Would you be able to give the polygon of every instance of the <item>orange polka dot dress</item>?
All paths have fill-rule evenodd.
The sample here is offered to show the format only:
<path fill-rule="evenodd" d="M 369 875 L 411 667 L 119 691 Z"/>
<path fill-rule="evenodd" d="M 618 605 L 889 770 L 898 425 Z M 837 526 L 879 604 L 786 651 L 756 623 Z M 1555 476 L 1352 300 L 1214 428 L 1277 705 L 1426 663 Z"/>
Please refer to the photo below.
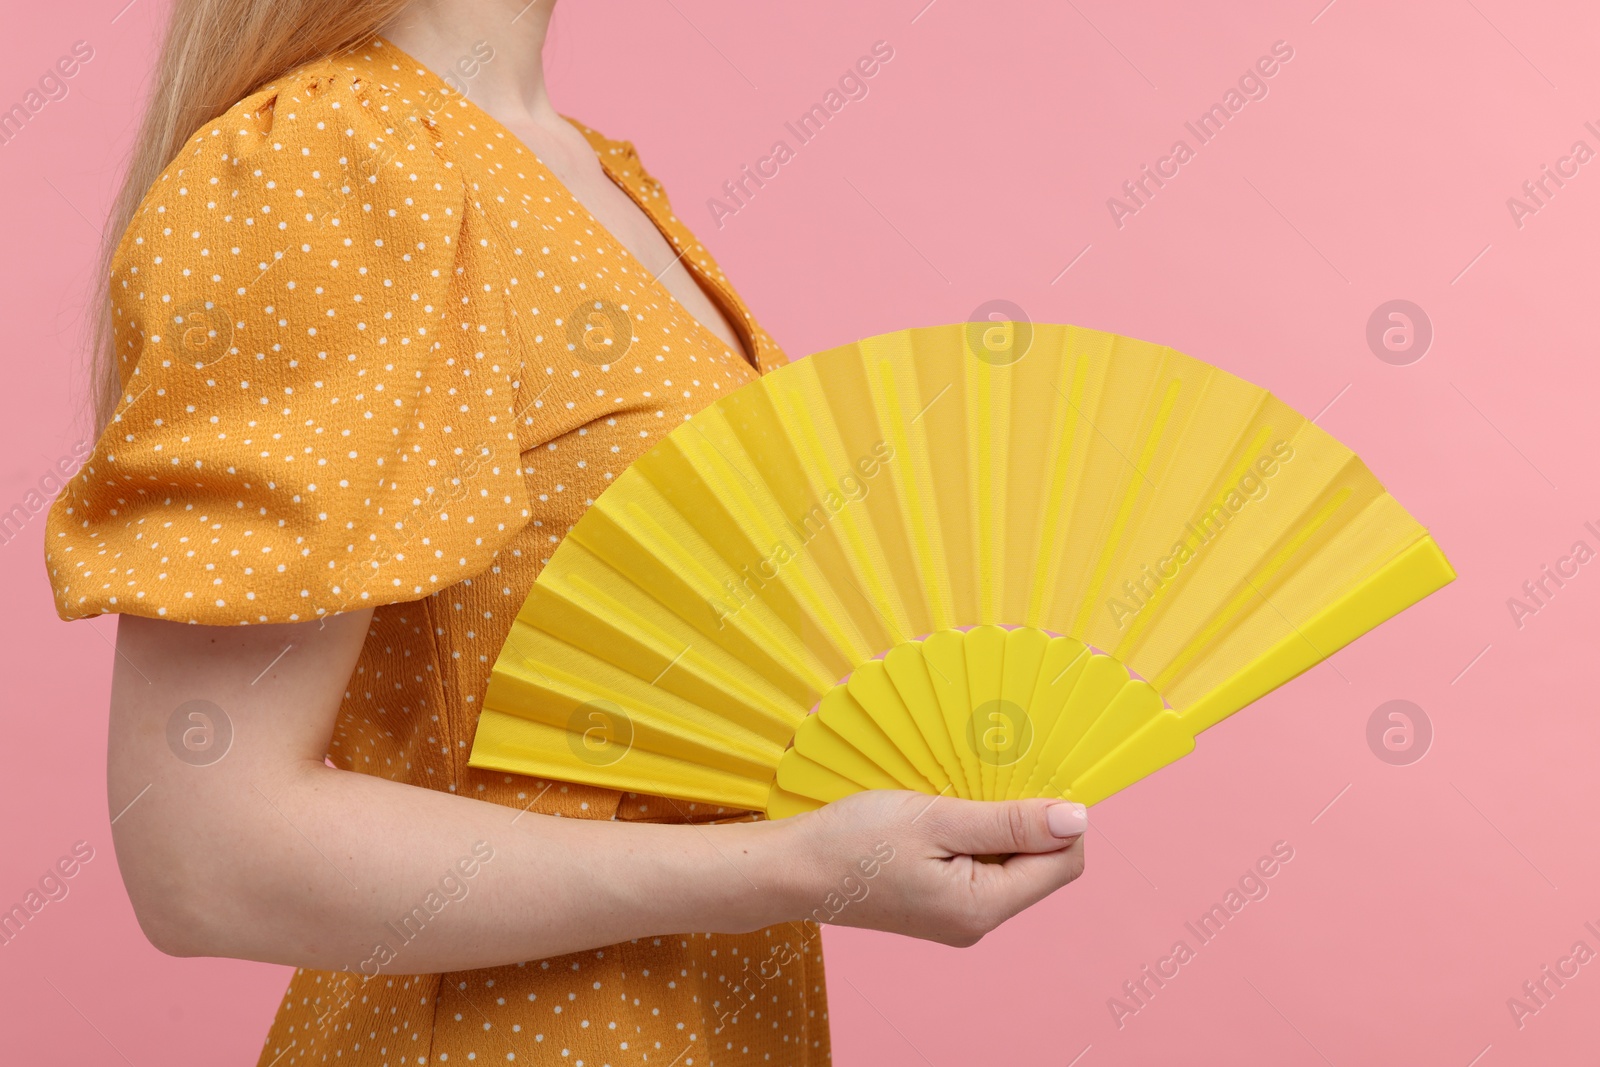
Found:
<path fill-rule="evenodd" d="M 555 817 L 676 822 L 747 816 L 650 797 L 468 768 L 467 759 L 491 666 L 537 573 L 586 508 L 627 465 L 688 416 L 785 360 L 626 144 L 581 127 L 611 179 L 647 213 L 735 328 L 746 352 L 734 352 L 690 315 L 509 131 L 395 46 L 379 38 L 301 69 L 245 99 L 197 132 L 154 184 L 122 239 L 111 270 L 113 314 L 124 396 L 90 458 L 51 508 L 46 562 L 63 619 L 122 613 L 211 625 L 294 622 L 366 606 L 376 610 L 338 718 L 328 758 L 338 767 Z M 754 1064 L 815 1065 L 830 1059 L 818 928 L 806 922 L 735 936 L 683 933 L 491 969 L 428 976 L 296 971 L 259 1058 L 260 1067 L 506 1063 L 683 1067 Z"/>

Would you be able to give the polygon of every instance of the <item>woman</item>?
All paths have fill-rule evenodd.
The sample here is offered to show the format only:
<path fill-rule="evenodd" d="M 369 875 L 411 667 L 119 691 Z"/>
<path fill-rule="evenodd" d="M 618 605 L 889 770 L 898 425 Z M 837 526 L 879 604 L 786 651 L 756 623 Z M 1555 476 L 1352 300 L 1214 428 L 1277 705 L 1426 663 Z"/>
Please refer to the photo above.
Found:
<path fill-rule="evenodd" d="M 261 1065 L 461 1063 L 477 1059 L 587 1063 L 822 1063 L 830 1056 L 820 946 L 811 916 L 964 946 L 1082 872 L 1083 808 L 1049 800 L 987 804 L 878 791 L 784 821 L 467 767 L 478 703 L 517 609 L 552 548 L 614 475 L 690 413 L 785 361 L 626 144 L 558 116 L 545 93 L 540 60 L 551 0 L 177 0 L 152 107 L 110 233 L 99 442 L 50 514 L 46 552 L 62 618 L 121 613 L 112 697 L 108 788 L 118 862 L 142 929 L 167 954 L 229 956 L 298 966 L 260 1057 Z M 973 861 L 989 853 L 1016 853 L 1001 866 Z"/>

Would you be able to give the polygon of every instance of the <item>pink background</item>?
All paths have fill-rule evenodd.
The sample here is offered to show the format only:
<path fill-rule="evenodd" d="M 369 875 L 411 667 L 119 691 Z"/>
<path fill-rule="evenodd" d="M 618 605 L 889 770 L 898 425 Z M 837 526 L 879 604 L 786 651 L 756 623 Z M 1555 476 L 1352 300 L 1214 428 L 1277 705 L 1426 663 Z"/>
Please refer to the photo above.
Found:
<path fill-rule="evenodd" d="M 1207 735 L 1194 755 L 1096 809 L 1085 878 L 965 952 L 846 929 L 827 931 L 836 1060 L 843 1065 L 1050 1064 L 1590 1064 L 1600 963 L 1588 965 L 1519 1030 L 1505 1002 L 1600 922 L 1600 851 L 1595 848 L 1600 732 L 1592 684 L 1600 563 L 1591 563 L 1519 630 L 1505 602 L 1600 521 L 1595 424 L 1600 161 L 1589 164 L 1519 229 L 1505 201 L 1566 151 L 1600 115 L 1594 5 L 1354 0 L 1137 5 L 877 0 L 751 5 L 722 0 L 566 0 L 550 50 L 559 108 L 639 147 L 644 160 L 793 356 L 904 326 L 961 320 L 986 299 L 1013 300 L 1037 320 L 1071 322 L 1163 342 L 1273 389 L 1320 423 L 1358 451 L 1443 545 L 1462 577 L 1452 586 Z M 111 850 L 102 761 L 114 620 L 55 622 L 41 556 L 42 514 L 1 550 L 7 735 L 0 753 L 0 903 L 9 905 L 80 838 L 97 856 L 0 956 L 0 1060 L 34 1065 L 252 1063 L 289 971 L 245 962 L 170 960 L 144 943 L 120 884 Z M 9 507 L 77 440 L 84 292 L 94 239 L 129 139 L 163 4 L 92 1 L 11 5 L 0 47 L 0 104 L 8 105 L 79 38 L 97 54 L 0 156 L 0 305 L 11 355 L 0 400 L 0 502 Z M 880 38 L 896 55 L 834 121 L 719 231 L 704 204 Z M 1295 856 L 1222 933 L 1119 1030 L 1106 1002 L 1184 930 L 1280 839 Z M 1119 230 L 1105 201 L 1158 157 L 1278 39 L 1295 50 L 1269 87 Z M 1368 315 L 1395 297 L 1424 307 L 1436 331 L 1431 351 L 1409 367 L 1381 363 L 1364 342 Z M 1367 718 L 1391 698 L 1423 707 L 1436 734 L 1421 762 L 1391 767 L 1368 750 Z"/>

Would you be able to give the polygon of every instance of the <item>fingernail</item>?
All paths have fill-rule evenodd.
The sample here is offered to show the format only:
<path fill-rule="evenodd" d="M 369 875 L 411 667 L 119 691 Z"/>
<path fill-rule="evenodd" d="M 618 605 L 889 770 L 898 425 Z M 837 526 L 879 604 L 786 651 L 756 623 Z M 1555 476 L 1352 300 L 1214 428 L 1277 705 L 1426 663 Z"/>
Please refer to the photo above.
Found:
<path fill-rule="evenodd" d="M 1075 802 L 1062 802 L 1047 808 L 1047 823 L 1053 835 L 1062 838 L 1075 837 L 1084 833 L 1088 826 L 1087 808 L 1083 805 Z"/>

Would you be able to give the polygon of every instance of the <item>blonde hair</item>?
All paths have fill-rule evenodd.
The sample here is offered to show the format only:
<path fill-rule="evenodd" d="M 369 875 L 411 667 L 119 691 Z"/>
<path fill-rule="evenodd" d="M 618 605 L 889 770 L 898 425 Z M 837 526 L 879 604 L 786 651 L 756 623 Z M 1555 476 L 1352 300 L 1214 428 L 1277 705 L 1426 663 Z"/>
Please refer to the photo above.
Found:
<path fill-rule="evenodd" d="M 122 235 L 148 190 L 193 134 L 237 102 L 302 65 L 367 40 L 409 4 L 411 0 L 176 0 L 162 43 L 148 103 L 138 129 L 125 178 L 110 211 L 97 264 L 89 311 L 92 317 L 90 370 L 93 423 L 97 435 L 107 424 L 123 394 L 113 338 L 109 272 Z"/>

